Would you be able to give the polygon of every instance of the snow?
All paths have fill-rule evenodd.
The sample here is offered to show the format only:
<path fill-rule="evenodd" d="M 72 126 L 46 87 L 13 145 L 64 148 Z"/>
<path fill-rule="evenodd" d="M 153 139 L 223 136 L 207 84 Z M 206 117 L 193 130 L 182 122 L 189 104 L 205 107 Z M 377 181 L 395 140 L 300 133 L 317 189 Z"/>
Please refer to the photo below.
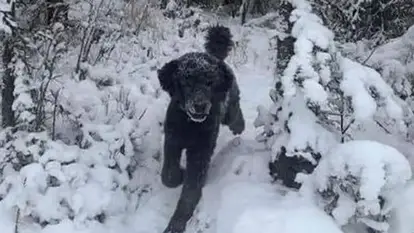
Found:
<path fill-rule="evenodd" d="M 279 208 L 266 205 L 261 206 L 256 206 L 245 212 L 239 220 L 237 225 L 235 227 L 233 232 L 242 233 L 253 232 L 268 233 L 272 232 L 276 229 L 281 232 L 291 233 L 302 232 L 319 232 L 323 231 L 336 232 L 342 232 L 338 226 L 321 210 L 314 206 L 310 207 L 303 205 L 298 206 L 294 205 L 288 206 L 284 208 Z M 301 221 L 301 225 L 297 223 Z"/>
<path fill-rule="evenodd" d="M 330 31 L 327 27 L 323 26 L 322 20 L 314 14 L 308 12 L 308 9 L 295 9 L 292 13 L 290 21 L 295 23 L 292 29 L 292 36 L 302 39 L 307 39 L 302 41 L 298 41 L 296 49 L 301 52 L 306 52 L 306 44 L 310 42 L 314 44 L 318 47 L 322 49 L 328 49 L 334 36 L 332 31 Z M 313 47 L 307 47 L 311 49 Z"/>
<path fill-rule="evenodd" d="M 286 144 L 287 151 L 293 151 L 299 148 L 305 148 L 309 145 L 313 145 L 313 147 L 316 151 L 326 153 L 332 146 L 336 145 L 336 137 L 331 133 L 316 123 L 317 119 L 310 111 L 306 106 L 301 95 L 298 95 L 294 98 L 293 98 L 289 104 L 291 112 L 297 113 L 291 116 L 289 124 L 291 135 L 289 139 L 287 146 Z M 314 159 L 309 158 L 311 162 Z M 277 146 L 275 143 L 275 147 Z"/>
<path fill-rule="evenodd" d="M 315 190 L 322 191 L 330 190 L 339 194 L 339 198 L 335 207 L 332 213 L 336 221 L 341 225 L 347 224 L 356 213 L 361 221 L 370 224 L 369 216 L 374 215 L 386 214 L 384 209 L 380 208 L 379 197 L 384 198 L 386 202 L 396 197 L 412 177 L 412 171 L 408 160 L 398 151 L 394 148 L 374 141 L 362 140 L 356 140 L 344 143 L 337 146 L 332 149 L 329 154 L 322 159 L 309 180 L 314 186 Z M 385 229 L 389 226 L 382 224 L 381 228 Z M 355 192 L 357 196 L 356 199 L 352 196 Z"/>
<path fill-rule="evenodd" d="M 325 90 L 319 83 L 321 79 L 327 81 L 326 72 L 322 74 L 322 78 L 314 66 L 314 62 L 322 59 L 312 53 L 315 48 L 324 50 L 328 50 L 332 45 L 334 36 L 333 32 L 323 25 L 322 20 L 316 15 L 312 13 L 310 5 L 305 1 L 293 1 L 293 4 L 298 7 L 291 13 L 290 21 L 294 23 L 291 34 L 296 38 L 294 45 L 294 53 L 295 53 L 289 62 L 287 69 L 285 70 L 281 79 L 284 89 L 284 94 L 285 98 L 290 98 L 297 93 L 297 88 L 295 84 L 296 78 L 303 79 L 302 88 L 306 98 L 319 104 L 324 104 L 328 96 Z"/>
<path fill-rule="evenodd" d="M 222 205 L 220 211 L 220 218 L 219 227 L 217 232 L 246 233 L 250 232 L 267 233 L 274 232 L 275 228 L 280 232 L 290 233 L 297 232 L 319 232 L 323 231 L 336 232 L 342 232 L 332 219 L 321 210 L 306 200 L 296 196 L 283 196 L 276 193 L 275 186 L 267 183 L 247 182 L 236 182 L 238 183 L 228 184 L 222 193 Z"/>
<path fill-rule="evenodd" d="M 385 44 L 372 49 L 368 42 L 348 43 L 342 46 L 342 50 L 346 56 L 352 58 L 352 60 L 361 62 L 365 61 L 367 65 L 380 73 L 383 79 L 392 89 L 395 94 L 402 97 L 405 101 L 390 97 L 386 108 L 382 107 L 380 111 L 383 116 L 389 117 L 387 112 L 400 113 L 402 108 L 403 119 L 405 126 L 401 125 L 401 121 L 394 122 L 391 120 L 379 121 L 383 127 L 378 127 L 377 122 L 365 122 L 356 129 L 353 129 L 353 138 L 356 140 L 362 139 L 369 140 L 374 140 L 396 148 L 408 158 L 412 166 L 414 165 L 414 156 L 412 148 L 413 130 L 412 121 L 413 117 L 412 112 L 413 107 L 412 102 L 412 90 L 411 78 L 413 73 L 412 69 L 413 59 L 409 43 L 404 38 L 410 37 L 413 29 L 409 29 L 403 36 L 391 40 Z M 393 100 L 399 104 L 396 106 L 391 103 Z M 376 113 L 376 119 L 378 122 L 378 116 Z M 387 129 L 385 132 L 383 128 Z"/>
<path fill-rule="evenodd" d="M 205 232 L 227 232 L 223 229 L 224 225 L 229 225 L 225 222 L 219 223 L 220 216 L 227 211 L 232 211 L 231 207 L 222 209 L 222 203 L 228 202 L 217 195 L 227 189 L 227 185 L 237 181 L 250 180 L 256 182 L 264 182 L 268 183 L 270 179 L 266 171 L 269 158 L 268 154 L 262 145 L 254 141 L 257 130 L 252 126 L 257 114 L 256 109 L 259 104 L 271 103 L 267 95 L 267 91 L 273 82 L 271 70 L 261 69 L 259 67 L 266 67 L 266 63 L 256 61 L 253 54 L 257 54 L 268 49 L 268 45 L 260 43 L 261 46 L 249 47 L 246 48 L 248 53 L 252 54 L 253 59 L 248 60 L 246 64 L 236 67 L 235 63 L 229 63 L 235 71 L 235 74 L 241 90 L 241 100 L 243 104 L 241 105 L 246 122 L 247 127 L 245 133 L 239 138 L 234 139 L 231 133 L 227 128 L 223 126 L 219 137 L 215 156 L 210 167 L 209 176 L 207 184 L 203 190 L 203 197 L 194 217 L 187 226 L 187 232 L 195 232 L 200 228 Z M 130 217 L 134 230 L 139 233 L 161 232 L 167 223 L 168 219 L 175 207 L 176 202 L 180 193 L 180 188 L 174 189 L 167 189 L 158 184 L 157 192 L 151 197 L 147 201 L 143 201 L 135 216 Z M 248 35 L 248 37 L 243 37 L 247 43 L 256 43 L 255 37 L 264 36 L 259 30 L 258 35 Z M 235 56 L 239 56 L 237 49 L 228 60 L 235 61 Z M 235 34 L 235 38 L 244 36 L 243 35 Z M 238 27 L 231 31 L 237 33 Z M 259 57 L 260 59 L 267 60 L 266 58 Z M 257 62 L 257 66 L 253 64 Z"/>
<path fill-rule="evenodd" d="M 414 212 L 412 199 L 414 192 L 414 185 L 413 181 L 410 181 L 400 195 L 394 197 L 392 201 L 392 206 L 394 207 L 391 220 L 391 225 L 390 232 L 401 233 L 408 233 L 414 231 L 414 224 L 412 220 L 414 216 Z"/>
<path fill-rule="evenodd" d="M 3 32 L 9 35 L 12 34 L 12 29 L 10 26 L 14 27 L 15 26 L 16 26 L 14 21 L 10 19 L 10 15 L 9 15 L 11 11 L 11 7 L 14 2 L 13 0 L 11 1 L 1 0 L 0 3 L 0 32 Z"/>
<path fill-rule="evenodd" d="M 371 96 L 367 90 L 370 88 L 375 88 L 386 107 L 386 110 L 390 117 L 397 119 L 401 119 L 402 117 L 403 111 L 397 102 L 393 98 L 394 96 L 393 91 L 382 78 L 379 73 L 372 69 L 346 58 L 343 58 L 341 63 L 344 79 L 341 83 L 341 88 L 346 96 L 351 96 L 356 118 L 358 120 L 365 120 L 373 116 L 377 109 L 377 105 L 375 99 Z"/>
<path fill-rule="evenodd" d="M 357 175 L 361 177 L 361 186 L 359 190 L 362 198 L 369 201 L 377 198 L 379 194 L 387 189 L 391 189 L 395 186 L 399 186 L 405 183 L 412 175 L 410 166 L 404 156 L 394 148 L 372 141 L 352 141 L 339 145 L 331 151 L 330 155 L 326 159 L 321 161 L 320 165 L 315 171 L 316 180 L 320 181 L 321 185 L 326 185 L 325 179 L 329 177 L 328 172 L 333 172 L 330 174 L 339 178 L 344 178 L 349 173 Z M 326 188 L 320 185 L 320 189 Z"/>

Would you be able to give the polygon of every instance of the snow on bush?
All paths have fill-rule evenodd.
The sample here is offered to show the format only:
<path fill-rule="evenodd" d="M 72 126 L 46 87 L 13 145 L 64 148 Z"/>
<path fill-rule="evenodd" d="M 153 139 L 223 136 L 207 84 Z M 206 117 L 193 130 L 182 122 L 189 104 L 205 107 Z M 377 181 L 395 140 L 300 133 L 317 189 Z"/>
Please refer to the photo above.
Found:
<path fill-rule="evenodd" d="M 98 220 L 103 222 L 107 216 L 124 213 L 129 206 L 128 193 L 124 192 L 129 181 L 128 174 L 125 167 L 128 163 L 128 158 L 120 150 L 122 143 L 122 137 L 118 141 L 117 145 L 109 145 L 105 143 L 95 146 L 95 148 L 81 149 L 76 146 L 69 146 L 59 142 L 51 141 L 45 133 L 28 133 L 20 132 L 13 134 L 7 131 L 2 133 L 1 142 L 4 148 L 1 160 L 3 178 L 0 187 L 0 205 L 5 208 L 10 209 L 18 208 L 21 218 L 28 217 L 41 225 L 54 224 L 66 219 L 81 223 L 87 220 Z M 14 137 L 18 140 L 9 140 Z"/>
<path fill-rule="evenodd" d="M 326 154 L 329 149 L 337 143 L 352 139 L 354 130 L 363 127 L 365 123 L 376 122 L 380 119 L 388 122 L 401 130 L 406 130 L 402 121 L 404 114 L 400 99 L 394 94 L 392 89 L 375 70 L 345 57 L 338 52 L 335 43 L 333 33 L 323 25 L 322 20 L 312 12 L 310 4 L 306 1 L 291 1 L 295 9 L 291 12 L 290 21 L 292 22 L 291 35 L 295 40 L 293 44 L 293 54 L 276 84 L 275 88 L 270 91 L 270 97 L 275 104 L 268 109 L 262 105 L 258 107 L 259 114 L 255 123 L 255 127 L 263 127 L 264 131 L 257 139 L 266 143 L 272 150 L 274 157 L 270 164 L 270 171 L 275 180 L 280 180 L 287 186 L 296 188 L 300 187 L 300 177 L 296 178 L 297 173 L 311 173 L 317 164 L 318 160 Z M 288 56 L 288 54 L 280 54 L 281 58 Z"/>
<path fill-rule="evenodd" d="M 373 117 L 377 110 L 377 105 L 384 108 L 390 119 L 401 119 L 403 116 L 403 111 L 396 99 L 396 98 L 390 86 L 384 81 L 379 73 L 372 69 L 359 64 L 348 59 L 344 58 L 341 62 L 341 68 L 343 72 L 343 79 L 341 83 L 341 88 L 344 93 L 344 95 L 352 98 L 352 105 L 354 112 L 355 120 L 362 121 Z"/>
<path fill-rule="evenodd" d="M 297 6 L 299 7 L 292 11 L 290 20 L 294 23 L 291 34 L 296 40 L 294 46 L 294 54 L 289 63 L 287 68 L 284 72 L 281 80 L 283 87 L 283 96 L 288 99 L 292 97 L 298 90 L 299 86 L 305 95 L 306 99 L 310 99 L 318 103 L 323 103 L 327 98 L 327 94 L 321 85 L 319 84 L 320 76 L 312 65 L 312 63 L 317 61 L 314 53 L 314 48 L 325 50 L 329 49 L 333 40 L 333 33 L 323 26 L 321 19 L 314 14 L 310 12 L 310 5 L 305 2 Z"/>
<path fill-rule="evenodd" d="M 258 106 L 259 115 L 255 122 L 256 127 L 264 126 L 264 133 L 257 138 L 260 141 L 266 141 L 267 145 L 272 148 L 272 152 L 274 156 L 272 161 L 281 161 L 270 165 L 272 175 L 277 180 L 282 180 L 284 184 L 290 187 L 300 187 L 300 183 L 295 181 L 297 172 L 310 173 L 320 157 L 335 139 L 331 133 L 317 124 L 317 118 L 313 116 L 311 111 L 306 107 L 307 103 L 326 104 L 328 94 L 320 83 L 330 76 L 322 68 L 320 73 L 313 64 L 317 63 L 323 65 L 321 58 L 322 52 L 315 53 L 315 50 L 328 50 L 334 34 L 322 26 L 322 21 L 315 15 L 309 12 L 309 5 L 305 2 L 292 12 L 291 19 L 294 23 L 291 34 L 297 39 L 294 45 L 294 53 L 275 88 L 270 94 L 272 100 L 275 104 L 268 110 L 263 106 Z"/>
<path fill-rule="evenodd" d="M 389 128 L 393 127 L 402 132 L 408 132 L 403 120 L 408 115 L 403 102 L 395 93 L 392 88 L 376 70 L 345 57 L 338 52 L 332 33 L 322 24 L 322 20 L 312 13 L 310 5 L 305 1 L 292 2 L 296 8 L 292 11 L 290 19 L 293 24 L 291 34 L 295 39 L 293 46 L 294 53 L 276 85 L 270 92 L 270 97 L 274 103 L 269 109 L 263 106 L 258 107 L 258 115 L 254 126 L 263 128 L 263 133 L 256 139 L 265 143 L 272 151 L 273 158 L 269 164 L 270 173 L 275 181 L 280 181 L 286 186 L 298 189 L 304 184 L 301 191 L 305 193 L 309 186 L 308 178 L 321 185 L 319 195 L 325 201 L 323 206 L 326 212 L 332 215 L 340 226 L 362 222 L 371 228 L 381 231 L 387 231 L 390 208 L 383 207 L 390 201 L 390 196 L 397 194 L 411 177 L 411 170 L 407 159 L 394 148 L 374 142 L 352 141 L 356 133 L 365 127 L 386 122 Z"/>
<path fill-rule="evenodd" d="M 411 67 L 414 60 L 414 51 L 409 39 L 410 38 L 414 27 L 410 27 L 404 35 L 377 47 L 373 47 L 370 41 L 360 41 L 356 43 L 348 43 L 341 45 L 341 50 L 347 57 L 367 65 L 380 73 L 386 83 L 391 87 L 394 94 L 400 98 L 395 99 L 402 108 L 404 126 L 398 126 L 397 122 L 390 120 L 384 113 L 376 114 L 376 122 L 370 126 L 366 125 L 361 128 L 356 128 L 352 129 L 355 139 L 361 139 L 378 140 L 388 145 L 395 147 L 410 159 L 412 160 L 414 156 L 411 149 L 407 149 L 412 146 L 411 142 L 414 137 L 413 108 L 414 110 L 412 89 L 414 73 Z"/>
<path fill-rule="evenodd" d="M 337 143 L 338 139 L 335 134 L 328 131 L 317 123 L 317 119 L 307 107 L 304 101 L 304 95 L 298 94 L 283 106 L 283 110 L 278 113 L 268 113 L 263 108 L 261 113 L 254 123 L 258 126 L 273 116 L 276 116 L 279 122 L 266 127 L 269 130 L 267 135 L 261 135 L 266 137 L 266 144 L 271 147 L 272 155 L 272 161 L 278 162 L 269 164 L 271 171 L 277 171 L 271 175 L 276 179 L 283 182 L 283 184 L 289 187 L 299 188 L 302 180 L 296 180 L 296 175 L 299 173 L 309 174 L 317 164 L 322 155 L 326 153 L 331 147 Z M 263 137 L 259 137 L 258 140 L 263 140 Z"/>
<path fill-rule="evenodd" d="M 1 0 L 0 3 L 0 32 L 2 33 L 9 34 L 9 36 L 12 32 L 12 27 L 16 26 L 15 25 L 15 23 L 13 19 L 11 14 L 12 12 L 12 8 L 13 4 L 15 4 L 14 0 Z"/>
<path fill-rule="evenodd" d="M 395 197 L 400 196 L 401 191 L 412 175 L 411 167 L 406 158 L 394 148 L 377 142 L 371 141 L 357 140 L 344 143 L 333 148 L 327 155 L 323 157 L 309 180 L 312 184 L 314 189 L 321 195 L 323 205 L 326 212 L 332 215 L 336 222 L 341 226 L 361 222 L 372 228 L 381 232 L 388 232 L 388 221 L 390 208 L 386 208 Z M 309 187 L 307 184 L 302 187 Z"/>
<path fill-rule="evenodd" d="M 380 0 L 375 1 L 367 0 L 333 0 L 328 4 L 323 0 L 312 0 L 312 4 L 314 8 L 324 19 L 328 27 L 334 31 L 340 42 L 349 41 L 370 40 L 378 44 L 403 34 L 406 29 L 413 24 L 413 2 L 410 0 L 400 0 L 396 1 Z"/>

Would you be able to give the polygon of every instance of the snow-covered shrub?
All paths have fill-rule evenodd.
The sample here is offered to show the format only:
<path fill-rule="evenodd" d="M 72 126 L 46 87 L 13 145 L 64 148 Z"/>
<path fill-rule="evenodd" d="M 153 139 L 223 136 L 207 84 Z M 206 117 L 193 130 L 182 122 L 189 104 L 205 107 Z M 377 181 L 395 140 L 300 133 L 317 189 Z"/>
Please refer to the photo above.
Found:
<path fill-rule="evenodd" d="M 312 12 L 311 6 L 305 1 L 291 1 L 295 8 L 291 14 L 290 21 L 292 22 L 291 35 L 295 40 L 292 51 L 294 52 L 280 78 L 270 95 L 275 104 L 268 110 L 261 106 L 259 110 L 259 116 L 256 122 L 256 127 L 265 126 L 263 134 L 257 140 L 264 141 L 272 148 L 273 159 L 270 166 L 272 176 L 277 180 L 281 178 L 279 168 L 284 167 L 292 172 L 283 182 L 290 187 L 299 187 L 294 174 L 303 170 L 305 174 L 312 172 L 313 168 L 317 163 L 317 158 L 324 156 L 330 148 L 337 143 L 352 139 L 352 129 L 362 127 L 368 122 L 374 122 L 377 117 L 391 121 L 395 126 L 404 130 L 404 126 L 401 122 L 403 111 L 400 105 L 400 101 L 377 71 L 344 57 L 337 51 L 333 33 L 323 25 L 322 20 Z M 296 157 L 295 159 L 287 159 L 283 157 Z M 283 163 L 279 162 L 281 158 Z"/>
<path fill-rule="evenodd" d="M 16 119 L 16 125 L 20 130 L 37 131 L 41 131 L 45 129 L 45 124 L 46 118 L 50 117 L 48 110 L 51 104 L 50 98 L 50 89 L 51 83 L 56 82 L 62 76 L 58 70 L 58 63 L 67 49 L 66 43 L 67 37 L 64 26 L 60 23 L 56 23 L 48 27 L 39 30 L 31 37 L 30 46 L 26 46 L 24 50 L 18 55 L 19 59 L 15 63 L 15 88 L 14 93 L 15 97 L 13 108 Z M 28 57 L 26 54 L 30 54 Z"/>
<path fill-rule="evenodd" d="M 19 171 L 23 167 L 38 160 L 41 155 L 45 152 L 47 140 L 47 135 L 44 133 L 28 133 L 21 131 L 17 131 L 10 128 L 2 129 L 1 133 L 0 150 L 2 151 L 1 155 L 0 170 L 2 175 L 0 179 L 3 180 L 3 178 L 7 176 L 7 168 L 11 166 L 15 170 Z"/>
<path fill-rule="evenodd" d="M 271 149 L 272 159 L 269 165 L 270 172 L 273 178 L 277 181 L 281 181 L 284 185 L 294 188 L 299 188 L 301 181 L 296 179 L 298 173 L 303 173 L 307 174 L 311 173 L 321 157 L 326 154 L 330 147 L 336 144 L 338 140 L 335 134 L 331 133 L 319 124 L 317 119 L 311 111 L 307 107 L 304 101 L 304 95 L 299 93 L 280 108 L 275 104 L 269 112 L 263 107 L 260 107 L 259 116 L 255 122 L 255 126 L 264 126 L 264 133 L 258 136 L 257 140 L 265 142 Z"/>
<path fill-rule="evenodd" d="M 319 193 L 320 203 L 324 208 L 326 212 L 330 214 L 340 226 L 362 222 L 371 228 L 381 232 L 388 232 L 390 211 L 390 204 L 401 192 L 412 175 L 411 167 L 406 158 L 394 148 L 374 141 L 355 140 L 340 144 L 332 149 L 328 154 L 323 157 L 309 180 L 312 184 L 314 189 Z M 307 183 L 302 187 L 307 187 Z"/>
<path fill-rule="evenodd" d="M 98 145 L 93 149 L 83 150 L 75 146 L 67 146 L 62 143 L 49 140 L 46 133 L 28 133 L 20 132 L 13 135 L 15 140 L 10 140 L 11 135 L 6 132 L 1 137 L 4 148 L 1 159 L 3 177 L 0 187 L 0 205 L 4 208 L 16 209 L 20 219 L 25 219 L 29 218 L 33 221 L 42 225 L 55 224 L 66 219 L 81 223 L 86 220 L 97 220 L 103 222 L 107 216 L 126 212 L 128 205 L 127 193 L 123 191 L 128 183 L 128 175 L 125 171 L 126 159 L 115 146 L 109 151 L 106 145 Z M 14 159 L 8 161 L 13 154 L 8 153 L 14 153 L 18 161 Z M 110 168 L 118 165 L 119 170 Z"/>
<path fill-rule="evenodd" d="M 116 1 L 95 1 L 93 7 L 81 1 L 74 4 L 69 13 L 71 20 L 82 23 L 80 27 L 58 23 L 48 26 L 40 24 L 36 34 L 27 34 L 28 49 L 29 53 L 24 54 L 27 60 L 17 59 L 13 70 L 16 75 L 14 108 L 17 119 L 17 126 L 2 130 L 0 144 L 0 207 L 16 214 L 19 223 L 27 221 L 43 226 L 69 222 L 84 224 L 106 221 L 107 217 L 120 216 L 134 210 L 143 194 L 151 191 L 157 184 L 162 136 L 161 129 L 166 103 L 166 96 L 161 94 L 155 71 L 161 56 L 165 59 L 172 54 L 162 55 L 169 48 L 157 34 L 172 34 L 171 30 L 160 29 L 153 31 L 150 24 L 139 36 L 129 32 L 133 29 L 123 30 L 122 25 L 117 19 L 118 15 L 101 20 L 102 14 L 111 14 L 109 8 L 120 9 L 123 3 Z M 89 17 L 89 25 L 81 18 L 84 12 L 94 12 Z M 74 30 L 85 37 L 76 35 L 72 39 L 61 35 L 71 35 Z M 153 46 L 158 39 L 160 47 Z M 96 37 L 98 30 L 101 34 Z"/>
<path fill-rule="evenodd" d="M 399 103 L 404 106 L 404 121 L 407 126 L 408 130 L 406 131 L 399 132 L 403 140 L 410 141 L 413 137 L 413 125 L 412 121 L 413 117 L 413 90 L 412 90 L 414 82 L 413 81 L 412 61 L 414 60 L 414 47 L 412 43 L 412 39 L 414 30 L 414 26 L 411 26 L 401 37 L 395 38 L 387 43 L 377 47 L 370 46 L 368 41 L 363 41 L 355 43 L 349 43 L 342 45 L 342 51 L 348 55 L 348 56 L 373 68 L 379 72 L 387 83 L 391 86 L 395 94 L 406 102 Z M 386 127 L 388 131 L 390 131 L 390 127 L 387 122 L 380 122 Z"/>
<path fill-rule="evenodd" d="M 139 112 L 143 108 L 148 108 L 149 102 L 144 102 L 143 95 L 134 96 L 129 100 L 123 100 L 124 96 L 120 94 L 120 99 L 109 99 L 107 103 L 101 102 L 81 102 L 89 99 L 85 98 L 76 102 L 76 97 L 94 96 L 98 99 L 105 94 L 111 94 L 108 90 L 100 92 L 80 92 L 86 95 L 78 95 L 79 87 L 85 87 L 86 79 L 78 85 L 66 86 L 61 92 L 61 97 L 58 102 L 61 110 L 68 111 L 79 116 L 70 122 L 73 127 L 68 129 L 68 133 L 74 132 L 74 142 L 70 134 L 64 134 L 65 125 L 58 124 L 59 128 L 56 133 L 62 134 L 67 144 L 62 141 L 52 141 L 46 132 L 36 134 L 21 131 L 13 132 L 4 131 L 3 141 L 1 145 L 3 158 L 0 163 L 3 168 L 1 183 L 2 189 L 0 205 L 7 208 L 17 208 L 22 219 L 30 218 L 34 222 L 42 225 L 53 224 L 69 219 L 81 224 L 97 220 L 101 222 L 105 221 L 105 217 L 123 214 L 128 210 L 134 210 L 137 200 L 142 192 L 148 192 L 151 187 L 144 186 L 154 182 L 158 168 L 152 164 L 159 152 L 160 142 L 160 120 L 157 120 L 157 112 L 163 108 Z M 73 119 L 73 115 L 64 111 L 65 116 Z M 134 179 L 139 179 L 138 183 L 129 183 Z M 68 99 L 64 98 L 70 93 L 74 94 Z M 109 114 L 103 114 L 106 106 Z M 60 134 L 57 138 L 62 138 Z"/>
<path fill-rule="evenodd" d="M 370 41 L 366 40 L 353 43 L 346 43 L 341 45 L 341 49 L 347 56 L 373 68 L 380 72 L 383 77 L 386 81 L 393 89 L 396 94 L 405 100 L 412 95 L 412 87 L 413 83 L 409 76 L 411 72 L 408 64 L 414 60 L 414 46 L 412 42 L 414 31 L 414 26 L 412 26 L 401 36 L 396 38 L 385 44 L 378 46 L 373 46 Z"/>
<path fill-rule="evenodd" d="M 328 50 L 332 42 L 333 34 L 321 24 L 321 20 L 315 15 L 309 12 L 309 6 L 305 5 L 294 10 L 291 14 L 292 28 L 286 28 L 287 31 L 291 30 L 291 35 L 297 39 L 293 46 L 294 55 L 290 58 L 284 71 L 276 72 L 282 75 L 275 88 L 271 90 L 270 96 L 274 104 L 268 111 L 264 106 L 259 106 L 259 115 L 255 122 L 256 127 L 265 126 L 264 131 L 257 139 L 265 142 L 272 150 L 272 161 L 269 165 L 271 175 L 277 180 L 281 180 L 286 186 L 299 188 L 301 183 L 296 180 L 296 173 L 311 173 L 318 160 L 326 151 L 330 144 L 335 143 L 335 135 L 317 124 L 318 120 L 307 107 L 307 103 L 322 104 L 326 102 L 328 94 L 320 83 L 322 81 L 327 82 L 330 77 L 330 73 L 325 72 L 320 75 L 312 64 L 318 62 L 317 50 Z M 283 60 L 282 56 L 290 56 L 279 51 L 278 60 Z M 278 170 L 284 168 L 282 172 Z"/>
<path fill-rule="evenodd" d="M 12 8 L 15 3 L 15 1 L 3 0 L 1 0 L 0 3 L 0 38 L 2 38 L 5 34 L 7 35 L 11 35 L 12 33 L 12 29 L 15 25 L 15 21 L 14 23 Z"/>
<path fill-rule="evenodd" d="M 414 23 L 414 3 L 410 0 L 399 0 L 395 1 L 383 0 L 372 1 L 370 0 L 335 0 L 328 2 L 321 0 L 310 0 L 314 8 L 325 22 L 328 27 L 335 32 L 337 39 L 342 42 L 347 41 L 357 41 L 363 39 L 375 40 L 380 43 L 392 38 L 402 35 L 406 29 Z"/>

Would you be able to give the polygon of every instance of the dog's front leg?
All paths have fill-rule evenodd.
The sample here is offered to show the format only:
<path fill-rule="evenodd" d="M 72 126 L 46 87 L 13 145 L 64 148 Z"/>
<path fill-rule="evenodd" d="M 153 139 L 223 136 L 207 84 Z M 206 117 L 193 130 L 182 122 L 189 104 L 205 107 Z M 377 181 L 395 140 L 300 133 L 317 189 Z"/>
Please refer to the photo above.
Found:
<path fill-rule="evenodd" d="M 164 233 L 182 233 L 185 231 L 186 225 L 188 221 L 192 216 L 194 211 L 200 200 L 202 195 L 202 189 L 204 185 L 206 180 L 207 172 L 210 160 L 213 150 L 209 149 L 203 150 L 199 148 L 197 150 L 193 149 L 187 149 L 187 161 L 184 182 L 181 194 L 176 208 Z"/>
<path fill-rule="evenodd" d="M 228 110 L 229 118 L 231 119 L 228 125 L 230 130 L 232 131 L 234 135 L 238 135 L 242 133 L 245 129 L 245 122 L 242 111 L 240 105 L 239 101 L 236 102 L 229 106 Z"/>
<path fill-rule="evenodd" d="M 173 188 L 177 187 L 183 183 L 183 174 L 184 174 L 183 170 L 180 166 L 180 162 L 183 148 L 178 140 L 179 137 L 175 136 L 171 133 L 166 133 L 164 145 L 164 152 L 163 165 L 161 174 L 161 178 L 162 182 L 166 187 Z"/>
<path fill-rule="evenodd" d="M 240 106 L 240 91 L 238 86 L 236 82 L 234 82 L 233 85 L 228 94 L 228 98 L 224 103 L 225 108 L 224 111 L 224 115 L 221 122 L 222 124 L 227 125 L 234 135 L 238 135 L 242 133 L 245 129 L 245 122 L 244 118 L 243 113 Z"/>

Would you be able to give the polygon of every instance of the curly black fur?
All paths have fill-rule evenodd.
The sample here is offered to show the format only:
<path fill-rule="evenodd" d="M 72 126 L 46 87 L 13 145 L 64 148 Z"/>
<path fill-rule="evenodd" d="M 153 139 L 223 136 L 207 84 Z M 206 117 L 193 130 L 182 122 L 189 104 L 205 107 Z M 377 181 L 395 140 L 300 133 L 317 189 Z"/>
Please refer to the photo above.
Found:
<path fill-rule="evenodd" d="M 241 134 L 245 128 L 245 122 L 240 108 L 239 97 L 240 92 L 234 75 L 231 69 L 224 61 L 232 47 L 231 33 L 228 28 L 219 25 L 208 28 L 205 45 L 206 52 L 194 52 L 186 54 L 165 64 L 158 72 L 158 77 L 161 87 L 170 94 L 171 99 L 167 110 L 164 127 L 165 134 L 164 157 L 161 179 L 165 186 L 173 188 L 183 184 L 182 191 L 176 208 L 164 233 L 183 233 L 187 222 L 191 217 L 195 208 L 200 200 L 210 160 L 216 145 L 220 124 L 227 125 L 234 135 Z M 183 149 L 186 149 L 187 158 L 186 171 L 179 167 Z"/>

